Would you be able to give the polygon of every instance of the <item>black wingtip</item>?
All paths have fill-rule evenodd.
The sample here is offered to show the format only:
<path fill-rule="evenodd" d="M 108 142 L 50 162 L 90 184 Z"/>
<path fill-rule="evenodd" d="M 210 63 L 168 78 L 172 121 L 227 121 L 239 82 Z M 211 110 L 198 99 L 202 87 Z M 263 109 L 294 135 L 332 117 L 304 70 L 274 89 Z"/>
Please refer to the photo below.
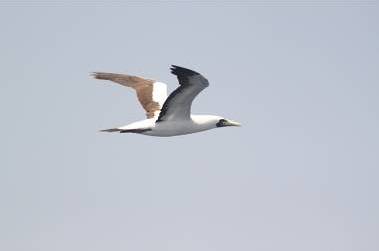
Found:
<path fill-rule="evenodd" d="M 180 75 L 188 76 L 195 75 L 201 75 L 197 72 L 180 66 L 175 65 L 171 65 L 171 67 L 170 69 L 172 74 L 177 75 L 177 76 Z"/>

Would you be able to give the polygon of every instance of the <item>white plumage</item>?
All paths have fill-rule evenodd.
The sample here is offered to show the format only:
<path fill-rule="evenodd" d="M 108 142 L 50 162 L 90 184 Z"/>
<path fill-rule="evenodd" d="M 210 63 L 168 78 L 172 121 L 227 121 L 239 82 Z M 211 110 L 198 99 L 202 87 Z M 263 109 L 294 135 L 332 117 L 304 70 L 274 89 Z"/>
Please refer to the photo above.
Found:
<path fill-rule="evenodd" d="M 120 127 L 103 130 L 105 132 L 136 133 L 145 135 L 166 137 L 194 133 L 220 127 L 231 126 L 239 126 L 239 123 L 225 119 L 219 116 L 209 115 L 191 115 L 191 104 L 195 97 L 204 89 L 209 86 L 208 80 L 198 73 L 194 71 L 181 67 L 173 65 L 170 72 L 177 76 L 180 86 L 167 97 L 167 85 L 163 83 L 152 80 L 134 76 L 122 74 L 95 72 L 93 75 L 96 79 L 110 80 L 120 84 L 135 89 L 139 100 L 146 112 L 147 119 L 139 121 Z"/>

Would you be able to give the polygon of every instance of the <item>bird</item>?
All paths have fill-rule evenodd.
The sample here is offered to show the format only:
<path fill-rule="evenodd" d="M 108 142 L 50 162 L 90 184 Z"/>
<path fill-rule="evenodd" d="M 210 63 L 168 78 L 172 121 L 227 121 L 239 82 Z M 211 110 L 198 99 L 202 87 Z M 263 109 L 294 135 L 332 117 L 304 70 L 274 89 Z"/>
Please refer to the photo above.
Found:
<path fill-rule="evenodd" d="M 154 80 L 132 75 L 124 74 L 100 72 L 93 72 L 92 75 L 95 79 L 112 81 L 123 86 L 129 87 L 135 90 L 139 101 L 146 112 L 146 119 L 131 123 L 127 125 L 119 127 L 101 130 L 101 132 L 133 133 L 151 136 L 164 137 L 168 137 L 195 133 L 217 128 L 233 126 L 240 126 L 241 124 L 235 121 L 224 118 L 220 116 L 210 115 L 197 115 L 191 114 L 191 105 L 196 96 L 203 90 L 209 86 L 209 82 L 204 76 L 197 72 L 186 68 L 175 65 L 171 65 L 171 73 L 177 77 L 179 85 L 167 98 L 167 84 Z"/>

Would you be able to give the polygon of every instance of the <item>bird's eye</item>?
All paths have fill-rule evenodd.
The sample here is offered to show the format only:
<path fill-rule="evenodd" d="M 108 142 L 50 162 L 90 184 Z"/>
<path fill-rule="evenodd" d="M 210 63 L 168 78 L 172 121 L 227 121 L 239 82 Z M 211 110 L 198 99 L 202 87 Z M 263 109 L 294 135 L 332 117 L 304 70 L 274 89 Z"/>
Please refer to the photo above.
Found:
<path fill-rule="evenodd" d="M 218 123 L 215 125 L 218 127 L 223 127 L 224 125 L 224 124 L 228 121 L 224 119 L 220 119 Z"/>

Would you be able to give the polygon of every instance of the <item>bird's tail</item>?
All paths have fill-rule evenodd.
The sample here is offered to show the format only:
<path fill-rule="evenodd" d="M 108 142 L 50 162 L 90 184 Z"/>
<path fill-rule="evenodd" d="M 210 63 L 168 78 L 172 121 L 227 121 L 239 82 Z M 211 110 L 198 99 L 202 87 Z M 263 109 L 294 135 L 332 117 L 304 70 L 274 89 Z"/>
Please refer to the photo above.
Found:
<path fill-rule="evenodd" d="M 151 131 L 151 129 L 149 128 L 145 129 L 141 128 L 143 129 L 123 129 L 115 128 L 112 128 L 108 129 L 100 130 L 100 132 L 112 132 L 129 133 L 142 133 L 147 131 Z"/>
<path fill-rule="evenodd" d="M 102 132 L 118 132 L 123 131 L 117 128 L 111 128 L 109 129 L 104 129 L 99 131 Z"/>

